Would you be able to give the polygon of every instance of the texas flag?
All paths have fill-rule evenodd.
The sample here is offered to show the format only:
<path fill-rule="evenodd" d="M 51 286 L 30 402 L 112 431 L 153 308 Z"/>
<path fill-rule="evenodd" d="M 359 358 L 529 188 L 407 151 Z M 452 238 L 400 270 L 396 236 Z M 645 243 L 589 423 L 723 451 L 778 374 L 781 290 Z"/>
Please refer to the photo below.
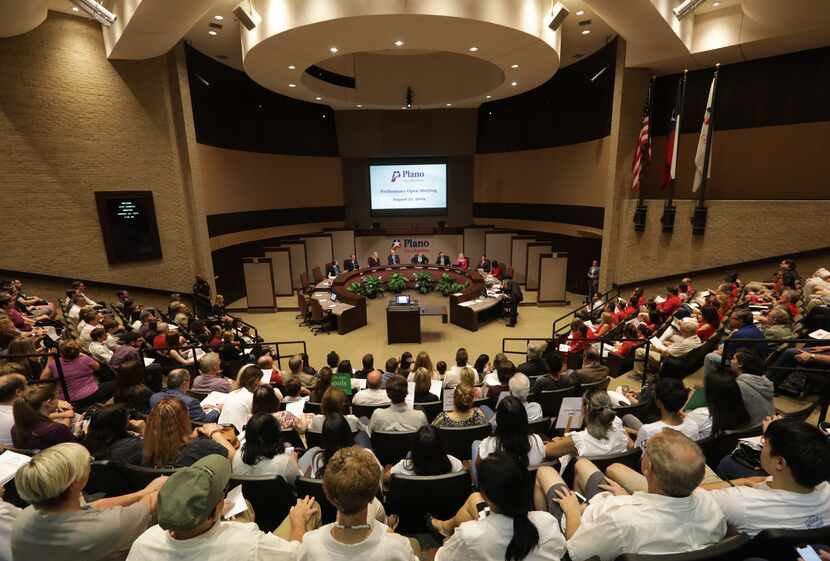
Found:
<path fill-rule="evenodd" d="M 684 89 L 686 76 L 684 75 L 678 86 L 675 103 L 671 117 L 669 135 L 667 139 L 664 174 L 661 189 L 665 189 L 676 177 L 676 173 L 678 146 L 680 131 L 681 114 L 682 110 Z"/>
<path fill-rule="evenodd" d="M 392 243 L 391 249 L 397 249 L 401 247 L 401 240 L 399 239 L 395 239 Z"/>

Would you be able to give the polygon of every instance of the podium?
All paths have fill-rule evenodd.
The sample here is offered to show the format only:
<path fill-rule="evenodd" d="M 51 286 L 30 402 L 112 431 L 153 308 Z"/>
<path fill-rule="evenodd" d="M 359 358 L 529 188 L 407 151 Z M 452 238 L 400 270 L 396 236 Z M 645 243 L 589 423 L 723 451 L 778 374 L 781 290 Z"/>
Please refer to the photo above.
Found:
<path fill-rule="evenodd" d="M 387 336 L 388 344 L 401 343 L 421 343 L 420 312 L 420 307 L 417 301 L 413 301 L 408 304 L 397 304 L 394 299 L 388 301 L 387 308 Z"/>

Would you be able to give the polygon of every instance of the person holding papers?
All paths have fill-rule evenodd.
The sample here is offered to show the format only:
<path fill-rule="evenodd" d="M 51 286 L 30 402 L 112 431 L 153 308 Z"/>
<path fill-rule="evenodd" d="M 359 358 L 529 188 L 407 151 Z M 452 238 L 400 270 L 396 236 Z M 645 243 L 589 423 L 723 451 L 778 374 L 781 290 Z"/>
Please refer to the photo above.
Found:
<path fill-rule="evenodd" d="M 697 334 L 698 324 L 697 320 L 688 316 L 679 322 L 678 333 L 672 336 L 668 345 L 662 343 L 656 338 L 651 339 L 651 349 L 648 356 L 650 371 L 653 372 L 658 369 L 663 356 L 680 357 L 703 344 Z M 635 353 L 634 372 L 641 377 L 643 376 L 646 354 L 644 348 L 636 348 Z"/>

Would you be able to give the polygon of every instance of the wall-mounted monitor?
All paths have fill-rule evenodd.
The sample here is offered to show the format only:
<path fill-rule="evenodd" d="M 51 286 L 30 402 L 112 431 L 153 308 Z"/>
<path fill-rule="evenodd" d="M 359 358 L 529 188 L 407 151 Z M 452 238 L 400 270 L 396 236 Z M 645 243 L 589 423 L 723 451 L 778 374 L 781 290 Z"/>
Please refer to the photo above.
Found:
<path fill-rule="evenodd" d="M 423 158 L 406 158 L 404 159 L 374 159 L 369 161 L 369 185 L 372 216 L 440 216 L 447 215 L 447 159 Z"/>
<path fill-rule="evenodd" d="M 153 199 L 153 191 L 107 191 L 95 193 L 99 219 L 109 264 L 113 264 L 160 259 L 162 255 Z"/>

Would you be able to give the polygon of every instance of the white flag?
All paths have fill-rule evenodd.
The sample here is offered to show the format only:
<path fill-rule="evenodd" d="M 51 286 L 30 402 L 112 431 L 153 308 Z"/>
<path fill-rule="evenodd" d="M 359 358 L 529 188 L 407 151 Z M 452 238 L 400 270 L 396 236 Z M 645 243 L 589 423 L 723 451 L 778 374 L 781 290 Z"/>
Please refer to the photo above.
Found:
<path fill-rule="evenodd" d="M 696 153 L 694 161 L 695 163 L 695 173 L 692 188 L 693 192 L 697 192 L 703 182 L 703 175 L 704 163 L 706 156 L 706 147 L 711 127 L 710 125 L 713 106 L 713 97 L 716 85 L 717 75 L 713 79 L 710 87 L 706 109 Z M 711 165 L 712 155 L 710 146 L 709 163 L 706 177 L 708 180 L 711 176 Z"/>

